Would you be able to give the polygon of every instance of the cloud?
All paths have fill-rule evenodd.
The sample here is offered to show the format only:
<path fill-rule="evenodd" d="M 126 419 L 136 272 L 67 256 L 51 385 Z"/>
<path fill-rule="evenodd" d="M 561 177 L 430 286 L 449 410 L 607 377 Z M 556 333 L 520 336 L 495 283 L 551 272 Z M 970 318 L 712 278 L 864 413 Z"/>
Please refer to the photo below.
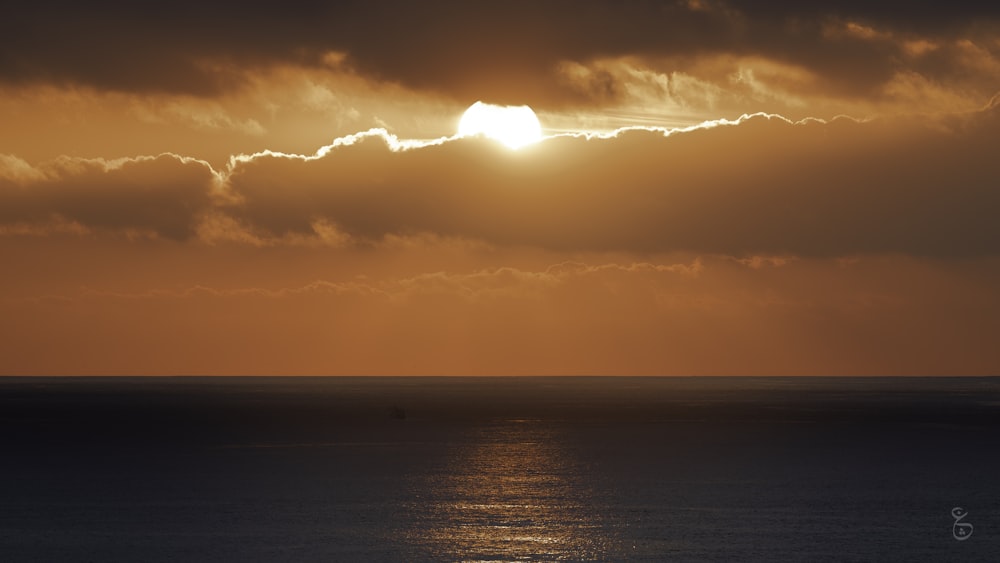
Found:
<path fill-rule="evenodd" d="M 351 262 L 343 257 L 328 277 L 289 283 L 281 268 L 261 266 L 291 263 L 288 256 L 236 249 L 211 255 L 227 262 L 178 272 L 176 247 L 145 242 L 141 252 L 119 247 L 134 260 L 114 267 L 106 248 L 81 261 L 80 268 L 109 267 L 104 279 L 79 290 L 80 279 L 64 280 L 60 289 L 32 286 L 24 298 L 0 297 L 0 373 L 399 374 L 856 374 L 993 373 L 1000 358 L 992 337 L 1000 327 L 1000 304 L 995 289 L 1000 278 L 998 258 L 941 261 L 890 256 L 866 257 L 844 266 L 834 260 L 799 259 L 778 267 L 756 267 L 723 257 L 631 261 L 621 254 L 616 259 L 557 262 L 539 266 L 505 265 L 359 277 L 337 272 Z M 330 253 L 313 249 L 293 266 L 309 276 L 308 263 L 329 261 Z M 67 256 L 45 255 L 61 268 Z M 189 267 L 198 262 L 189 252 L 182 260 Z M 215 277 L 210 283 L 190 282 Z"/>
<path fill-rule="evenodd" d="M 587 65 L 596 60 L 629 57 L 650 61 L 708 55 L 763 58 L 782 65 L 802 68 L 825 78 L 824 88 L 854 95 L 872 94 L 899 71 L 916 71 L 902 55 L 904 43 L 969 40 L 985 46 L 996 38 L 1000 11 L 990 3 L 963 1 L 925 8 L 897 2 L 752 3 L 740 0 L 725 2 L 543 2 L 510 1 L 414 3 L 397 1 L 353 3 L 299 2 L 296 6 L 244 5 L 237 11 L 184 0 L 153 9 L 114 2 L 25 5 L 7 14 L 0 38 L 0 80 L 8 84 L 47 83 L 134 92 L 169 92 L 213 97 L 252 82 L 245 71 L 290 64 L 313 68 L 345 67 L 376 81 L 402 84 L 409 88 L 441 92 L 467 103 L 488 95 L 497 103 L 526 103 L 550 107 L 594 101 L 559 82 L 557 69 L 564 63 Z M 937 55 L 955 66 L 962 61 L 942 51 Z M 949 76 L 948 65 L 935 66 L 942 76 Z M 998 88 L 994 76 L 980 77 Z M 838 26 L 840 33 L 823 33 Z"/>
<path fill-rule="evenodd" d="M 309 233 L 314 220 L 327 220 L 352 237 L 376 241 L 388 235 L 423 233 L 476 239 L 499 245 L 530 245 L 559 250 L 660 252 L 683 251 L 731 255 L 776 254 L 835 256 L 862 253 L 899 253 L 942 256 L 997 253 L 1000 236 L 993 220 L 1000 196 L 995 188 L 998 175 L 990 150 L 998 136 L 997 113 L 992 110 L 946 124 L 893 121 L 857 122 L 849 120 L 795 122 L 759 115 L 731 124 L 666 135 L 660 130 L 627 130 L 609 138 L 555 137 L 525 151 L 509 152 L 483 140 L 459 140 L 399 153 L 379 138 L 370 136 L 311 160 L 262 155 L 237 163 L 228 184 L 240 202 L 224 212 L 273 236 Z"/>
<path fill-rule="evenodd" d="M 227 289 L 198 285 L 178 290 L 168 289 L 154 289 L 137 292 L 125 292 L 85 288 L 78 297 L 68 296 L 45 296 L 71 302 L 74 298 L 136 300 L 159 299 L 193 299 L 201 297 L 224 298 L 256 298 L 279 299 L 300 298 L 318 295 L 351 295 L 380 298 L 391 302 L 400 302 L 424 296 L 443 295 L 472 302 L 484 300 L 538 298 L 544 293 L 590 278 L 599 280 L 595 287 L 607 287 L 607 281 L 615 278 L 635 280 L 650 276 L 678 275 L 694 278 L 704 270 L 702 260 L 696 259 L 689 264 L 657 264 L 648 262 L 592 264 L 576 262 L 562 262 L 540 270 L 530 270 L 508 266 L 484 269 L 468 273 L 460 273 L 441 271 L 379 281 L 364 280 L 337 281 L 317 280 L 301 286 L 280 288 L 244 287 Z"/>
<path fill-rule="evenodd" d="M 160 123 L 170 120 L 177 121 L 197 130 L 232 130 L 247 135 L 260 136 L 264 134 L 265 130 L 261 124 L 253 118 L 239 119 L 232 116 L 216 102 L 207 104 L 203 103 L 198 104 L 197 101 L 184 103 L 173 100 L 158 107 L 154 104 L 148 104 L 153 107 L 144 107 L 138 104 L 134 111 L 140 120 L 155 123 Z"/>
<path fill-rule="evenodd" d="M 310 156 L 267 151 L 232 157 L 228 170 L 216 171 L 202 161 L 170 155 L 113 161 L 64 159 L 37 168 L 11 156 L 1 161 L 0 224 L 15 225 L 61 221 L 92 230 L 115 230 L 181 240 L 198 237 L 209 243 L 240 242 L 263 247 L 278 244 L 379 245 L 395 237 L 427 236 L 481 241 L 496 246 L 530 246 L 560 251 L 688 252 L 740 256 L 760 255 L 839 256 L 868 253 L 897 253 L 934 256 L 986 255 L 1000 253 L 998 170 L 992 151 L 1000 134 L 1000 114 L 993 108 L 945 120 L 792 121 L 769 115 L 746 116 L 732 123 L 722 120 L 680 130 L 630 129 L 603 136 L 555 136 L 522 151 L 510 151 L 486 139 L 401 140 L 378 129 L 342 138 Z"/>
<path fill-rule="evenodd" d="M 188 239 L 194 235 L 199 215 L 208 209 L 217 186 L 218 177 L 207 163 L 173 155 L 116 160 L 63 158 L 39 167 L 25 168 L 23 161 L 10 156 L 0 161 L 0 225 L 9 227 L 20 225 L 74 225 L 79 231 L 100 230 L 123 232 L 130 235 L 155 236 L 179 240 Z M 17 182 L 1 181 L 5 178 L 17 178 Z"/>
<path fill-rule="evenodd" d="M 45 174 L 41 171 L 33 167 L 26 161 L 14 155 L 0 154 L 0 179 L 15 184 L 20 184 L 40 181 L 45 179 Z"/>

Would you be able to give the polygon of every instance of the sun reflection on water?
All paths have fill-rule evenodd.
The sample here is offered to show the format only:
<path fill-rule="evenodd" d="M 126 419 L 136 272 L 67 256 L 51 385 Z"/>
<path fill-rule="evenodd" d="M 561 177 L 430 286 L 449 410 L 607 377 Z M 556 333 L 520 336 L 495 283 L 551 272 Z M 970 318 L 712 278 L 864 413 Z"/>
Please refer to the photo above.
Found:
<path fill-rule="evenodd" d="M 477 429 L 442 469 L 425 490 L 429 498 L 418 510 L 423 516 L 412 532 L 412 539 L 434 559 L 470 561 L 578 560 L 604 559 L 610 548 L 599 518 L 590 504 L 590 491 L 581 478 L 581 470 L 560 443 L 558 434 L 535 423 L 513 421 Z"/>

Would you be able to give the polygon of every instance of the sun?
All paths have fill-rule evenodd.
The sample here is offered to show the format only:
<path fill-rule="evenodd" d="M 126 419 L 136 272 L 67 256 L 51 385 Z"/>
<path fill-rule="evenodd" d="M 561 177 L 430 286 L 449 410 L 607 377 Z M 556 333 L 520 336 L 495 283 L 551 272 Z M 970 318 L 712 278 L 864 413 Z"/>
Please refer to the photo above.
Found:
<path fill-rule="evenodd" d="M 539 141 L 542 137 L 540 122 L 532 109 L 527 106 L 498 106 L 477 101 L 466 110 L 459 123 L 458 136 L 469 136 L 482 135 L 496 140 L 513 149 L 517 149 Z"/>

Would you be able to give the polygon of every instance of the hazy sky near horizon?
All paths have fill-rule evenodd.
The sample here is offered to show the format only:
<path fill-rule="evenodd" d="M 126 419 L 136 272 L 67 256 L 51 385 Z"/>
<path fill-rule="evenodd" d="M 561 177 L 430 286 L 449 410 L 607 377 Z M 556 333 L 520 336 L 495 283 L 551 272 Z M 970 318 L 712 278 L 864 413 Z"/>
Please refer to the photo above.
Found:
<path fill-rule="evenodd" d="M 120 2 L 28 4 L 7 11 L 0 32 L 0 374 L 996 374 L 1000 369 L 1000 134 L 1000 7 L 976 1 L 926 7 L 899 2 L 688 2 L 313 2 L 232 8 L 184 1 L 147 7 Z M 475 101 L 533 107 L 545 138 L 515 151 L 490 139 L 454 136 L 461 115 Z"/>

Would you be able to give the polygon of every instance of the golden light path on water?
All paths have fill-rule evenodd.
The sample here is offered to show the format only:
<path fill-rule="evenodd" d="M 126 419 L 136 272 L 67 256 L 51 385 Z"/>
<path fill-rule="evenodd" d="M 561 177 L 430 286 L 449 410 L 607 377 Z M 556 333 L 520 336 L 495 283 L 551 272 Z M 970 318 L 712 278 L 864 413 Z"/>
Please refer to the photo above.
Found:
<path fill-rule="evenodd" d="M 423 512 L 423 522 L 412 530 L 410 541 L 422 547 L 431 559 L 459 561 L 588 560 L 604 559 L 614 549 L 589 501 L 588 487 L 580 480 L 584 473 L 561 444 L 558 433 L 538 425 L 536 421 L 512 421 L 471 430 L 478 435 L 463 443 L 468 447 L 456 453 L 427 487 L 426 504 L 417 511 Z"/>

